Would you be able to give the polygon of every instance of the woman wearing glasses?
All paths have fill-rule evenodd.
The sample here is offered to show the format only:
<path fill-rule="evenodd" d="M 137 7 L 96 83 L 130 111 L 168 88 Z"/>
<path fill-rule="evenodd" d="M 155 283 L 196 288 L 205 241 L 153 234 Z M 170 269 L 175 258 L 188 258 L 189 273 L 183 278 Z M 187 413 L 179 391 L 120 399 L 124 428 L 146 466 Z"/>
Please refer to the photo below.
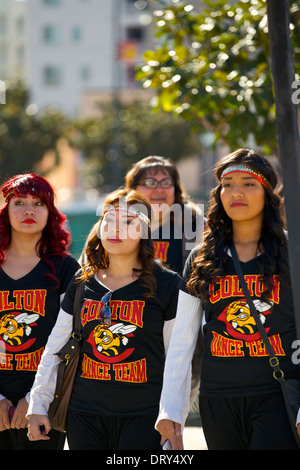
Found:
<path fill-rule="evenodd" d="M 118 190 L 107 197 L 97 232 L 88 242 L 86 250 L 87 263 L 82 269 L 79 277 L 85 284 L 81 304 L 81 318 L 83 342 L 79 367 L 68 412 L 67 425 L 67 438 L 70 450 L 161 450 L 159 434 L 154 428 L 162 384 L 165 351 L 167 347 L 176 311 L 179 276 L 156 263 L 150 233 L 150 205 L 139 192 L 132 190 Z M 39 375 L 33 387 L 29 409 L 29 428 L 31 440 L 46 439 L 50 426 L 47 416 L 47 410 L 54 392 L 57 362 L 53 355 L 66 341 L 71 330 L 73 305 L 76 285 L 75 280 L 67 291 L 56 326 L 48 342 L 47 353 L 43 356 Z M 40 425 L 45 425 L 45 433 L 40 432 Z"/>
<path fill-rule="evenodd" d="M 152 211 L 151 231 L 155 254 L 155 259 L 181 275 L 186 260 L 190 252 L 202 239 L 204 216 L 201 208 L 190 201 L 182 186 L 176 165 L 169 159 L 159 156 L 149 156 L 137 162 L 128 172 L 125 176 L 125 188 L 130 189 L 137 189 L 148 201 L 151 205 Z M 85 248 L 79 260 L 80 264 L 86 263 Z M 95 234 L 97 226 L 95 225 L 89 234 L 88 239 Z"/>
<path fill-rule="evenodd" d="M 171 269 L 181 274 L 188 255 L 192 249 L 200 242 L 203 231 L 203 224 L 204 220 L 202 210 L 195 204 L 190 201 L 181 184 L 179 174 L 175 164 L 169 159 L 159 156 L 149 156 L 136 163 L 126 175 L 125 180 L 125 184 L 127 188 L 136 189 L 142 193 L 150 203 L 153 211 L 152 234 L 155 250 L 155 257 L 166 265 Z"/>

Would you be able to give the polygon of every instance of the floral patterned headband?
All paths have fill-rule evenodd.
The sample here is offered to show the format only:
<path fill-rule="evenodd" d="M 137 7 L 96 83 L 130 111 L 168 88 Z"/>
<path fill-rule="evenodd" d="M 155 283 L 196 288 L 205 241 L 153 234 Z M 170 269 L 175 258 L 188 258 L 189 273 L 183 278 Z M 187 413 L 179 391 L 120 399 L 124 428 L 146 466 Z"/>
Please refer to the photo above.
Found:
<path fill-rule="evenodd" d="M 115 210 L 122 210 L 127 212 L 133 215 L 138 218 L 142 221 L 145 222 L 150 228 L 150 220 L 145 214 L 140 211 L 137 210 L 132 207 L 128 206 L 111 206 L 110 208 L 104 211 L 103 215 L 108 212 Z"/>
<path fill-rule="evenodd" d="M 270 184 L 264 176 L 260 173 L 254 170 L 247 166 L 240 164 L 237 164 L 226 167 L 221 174 L 221 180 L 227 175 L 233 172 L 240 172 L 247 173 L 254 177 L 255 178 L 265 187 L 269 189 L 271 189 L 271 185 Z"/>

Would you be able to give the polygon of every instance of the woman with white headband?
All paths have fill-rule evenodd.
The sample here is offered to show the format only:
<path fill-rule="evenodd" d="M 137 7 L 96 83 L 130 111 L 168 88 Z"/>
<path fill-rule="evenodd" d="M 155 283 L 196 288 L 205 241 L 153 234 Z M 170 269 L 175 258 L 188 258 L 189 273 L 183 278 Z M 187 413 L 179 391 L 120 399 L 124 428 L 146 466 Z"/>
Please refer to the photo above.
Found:
<path fill-rule="evenodd" d="M 77 279 L 85 282 L 81 302 L 81 320 L 83 341 L 79 365 L 68 410 L 66 432 L 70 450 L 161 450 L 160 435 L 154 428 L 162 385 L 165 354 L 175 317 L 177 304 L 179 275 L 155 263 L 153 245 L 150 234 L 150 221 L 151 207 L 145 198 L 136 190 L 118 190 L 108 195 L 105 201 L 103 214 L 99 221 L 97 232 L 89 239 L 86 249 L 87 262 L 76 276 L 66 292 L 57 323 L 50 337 L 32 390 L 28 413 L 30 440 L 47 439 L 50 426 L 47 413 L 55 388 L 58 362 L 54 355 L 69 337 L 72 326 L 72 315 Z M 44 426 L 46 431 L 40 432 L 40 426 Z"/>
<path fill-rule="evenodd" d="M 232 259 L 231 246 L 235 247 L 248 288 L 276 354 L 280 359 L 280 365 L 286 377 L 299 379 L 299 366 L 292 361 L 293 343 L 296 337 L 292 295 L 289 274 L 287 248 L 287 238 L 281 216 L 281 199 L 276 193 L 279 181 L 275 170 L 266 158 L 252 150 L 240 149 L 219 160 L 215 174 L 219 185 L 212 191 L 210 205 L 207 217 L 207 227 L 203 245 L 192 253 L 187 261 L 179 294 L 177 314 L 165 365 L 164 382 L 156 427 L 162 435 L 162 441 L 182 432 L 186 417 L 183 407 L 187 371 L 200 325 L 199 307 L 201 301 L 204 312 L 202 324 L 204 338 L 199 405 L 203 428 L 208 448 L 212 450 L 279 450 L 298 449 L 287 415 L 279 382 L 273 377 L 268 354 L 246 300 Z"/>

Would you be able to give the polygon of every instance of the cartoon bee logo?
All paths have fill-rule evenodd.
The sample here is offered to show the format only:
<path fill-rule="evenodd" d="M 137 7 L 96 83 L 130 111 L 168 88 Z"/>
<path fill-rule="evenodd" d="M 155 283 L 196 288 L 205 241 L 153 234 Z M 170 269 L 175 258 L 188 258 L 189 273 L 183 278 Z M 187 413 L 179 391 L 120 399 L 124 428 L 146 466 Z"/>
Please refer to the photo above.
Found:
<path fill-rule="evenodd" d="M 261 336 L 257 330 L 256 322 L 253 316 L 252 316 L 250 308 L 246 300 L 239 300 L 231 303 L 229 305 L 222 313 L 219 318 L 219 319 L 227 324 L 227 330 L 230 335 L 236 338 L 246 340 L 257 339 Z M 265 324 L 266 320 L 266 315 L 271 314 L 270 309 L 274 302 L 266 303 L 256 299 L 253 302 L 262 323 Z"/>
<path fill-rule="evenodd" d="M 4 315 L 0 320 L 0 336 L 8 345 L 13 346 L 19 346 L 25 343 L 30 335 L 32 331 L 31 325 L 38 320 L 39 316 L 38 314 L 32 314 L 22 313 L 18 315 L 10 314 Z"/>
<path fill-rule="evenodd" d="M 125 325 L 122 323 L 117 323 L 107 328 L 99 324 L 94 330 L 93 335 L 96 346 L 97 351 L 105 355 L 110 356 L 116 356 L 120 354 L 120 348 L 127 345 L 130 339 L 126 336 L 136 330 L 136 326 L 132 325 Z"/>

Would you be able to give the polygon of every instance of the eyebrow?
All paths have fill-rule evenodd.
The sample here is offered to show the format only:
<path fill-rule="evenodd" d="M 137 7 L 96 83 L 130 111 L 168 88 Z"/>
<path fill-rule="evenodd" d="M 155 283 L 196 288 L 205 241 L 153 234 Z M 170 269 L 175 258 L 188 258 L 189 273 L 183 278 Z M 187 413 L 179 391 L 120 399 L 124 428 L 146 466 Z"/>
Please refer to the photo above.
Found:
<path fill-rule="evenodd" d="M 145 177 L 145 179 L 153 179 L 158 181 L 161 181 L 165 179 L 172 179 L 171 176 L 167 176 L 167 175 L 165 176 L 160 180 L 157 179 L 156 177 L 152 176 Z"/>
<path fill-rule="evenodd" d="M 17 198 L 26 199 L 27 196 L 31 196 L 30 194 L 27 194 L 23 195 L 14 195 L 13 198 Z M 34 196 L 36 195 L 32 195 L 33 200 L 34 199 L 38 199 L 41 200 L 41 199 L 38 195 Z"/>

